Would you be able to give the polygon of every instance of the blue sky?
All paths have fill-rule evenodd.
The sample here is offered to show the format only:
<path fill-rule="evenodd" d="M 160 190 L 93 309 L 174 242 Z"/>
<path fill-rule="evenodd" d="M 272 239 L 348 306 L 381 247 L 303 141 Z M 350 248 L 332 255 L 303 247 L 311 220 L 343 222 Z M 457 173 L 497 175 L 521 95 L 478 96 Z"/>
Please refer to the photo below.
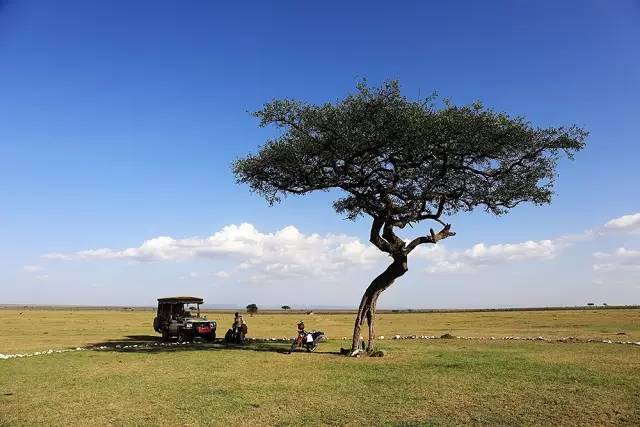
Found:
<path fill-rule="evenodd" d="M 576 123 L 592 132 L 586 149 L 572 162 L 561 163 L 555 202 L 543 208 L 523 207 L 500 219 L 479 212 L 450 219 L 458 235 L 433 253 L 426 251 L 411 262 L 411 271 L 384 295 L 381 306 L 451 307 L 580 304 L 587 300 L 640 303 L 640 217 L 630 216 L 605 228 L 606 222 L 640 212 L 638 181 L 640 94 L 640 4 L 636 1 L 436 2 L 318 2 L 258 2 L 238 4 L 212 2 L 102 1 L 0 1 L 0 233 L 0 303 L 151 304 L 158 295 L 196 293 L 212 303 L 247 305 L 356 305 L 369 279 L 385 264 L 367 248 L 368 221 L 347 222 L 331 210 L 332 193 L 289 199 L 274 208 L 235 183 L 229 165 L 234 159 L 256 149 L 273 131 L 260 129 L 250 113 L 272 98 L 293 97 L 312 102 L 334 101 L 348 94 L 363 76 L 373 84 L 396 77 L 409 97 L 425 96 L 435 90 L 459 104 L 480 100 L 497 110 L 523 115 L 541 127 Z M 267 257 L 283 240 L 299 248 L 313 266 L 288 253 Z M 152 240 L 155 248 L 119 253 L 160 236 L 170 236 L 174 241 Z M 186 240 L 220 233 L 212 250 L 210 242 Z M 314 233 L 324 240 L 322 249 L 311 249 Z M 112 251 L 82 255 L 77 252 L 103 248 Z M 252 242 L 249 248 L 237 248 L 238 240 Z M 193 243 L 199 250 L 184 252 Z M 579 236 L 567 243 L 566 234 Z"/>

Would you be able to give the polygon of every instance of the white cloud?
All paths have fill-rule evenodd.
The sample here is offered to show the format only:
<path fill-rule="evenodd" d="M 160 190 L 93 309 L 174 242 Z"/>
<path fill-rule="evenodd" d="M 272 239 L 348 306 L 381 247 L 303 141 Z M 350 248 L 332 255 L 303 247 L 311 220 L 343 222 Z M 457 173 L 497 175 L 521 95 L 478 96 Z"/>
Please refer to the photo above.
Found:
<path fill-rule="evenodd" d="M 161 236 L 143 242 L 140 246 L 118 250 L 107 248 L 85 250 L 72 253 L 56 253 L 44 255 L 47 259 L 68 260 L 128 260 L 141 262 L 186 260 L 195 258 L 228 259 L 237 263 L 234 271 L 245 272 L 244 276 L 255 282 L 315 276 L 331 279 L 337 277 L 346 269 L 362 269 L 384 261 L 386 256 L 373 246 L 355 237 L 339 234 L 303 234 L 295 227 L 290 225 L 274 233 L 261 233 L 252 224 L 245 223 L 238 225 L 228 225 L 206 238 L 191 237 L 183 239 Z M 538 240 L 510 243 L 478 243 L 466 249 L 450 250 L 441 243 L 434 245 L 421 245 L 415 251 L 413 257 L 429 262 L 426 271 L 434 273 L 473 272 L 482 266 L 533 259 L 544 260 L 555 258 L 561 251 L 579 242 L 605 237 L 613 230 L 628 231 L 640 230 L 640 212 L 612 219 L 601 227 L 575 234 L 565 234 L 553 239 Z M 594 269 L 607 269 L 620 263 L 604 262 L 594 265 Z M 230 277 L 226 270 L 213 274 L 222 279 Z"/>
<path fill-rule="evenodd" d="M 311 275 L 323 275 L 351 267 L 367 267 L 384 258 L 383 254 L 370 244 L 364 244 L 357 238 L 345 235 L 328 234 L 323 236 L 316 234 L 303 234 L 295 226 L 288 226 L 274 233 L 261 233 L 252 224 L 244 224 L 224 226 L 221 230 L 206 238 L 196 238 L 176 239 L 166 236 L 157 237 L 143 242 L 140 246 L 121 250 L 105 248 L 79 251 L 74 253 L 55 253 L 43 255 L 46 259 L 65 260 L 130 260 L 142 262 L 183 260 L 197 258 L 220 259 L 231 258 L 239 262 L 239 269 L 257 269 L 272 276 Z"/>
<path fill-rule="evenodd" d="M 473 271 L 473 270 L 469 265 L 459 261 L 453 262 L 446 260 L 441 260 L 428 267 L 425 271 L 432 273 L 469 273 Z"/>
<path fill-rule="evenodd" d="M 489 245 L 482 243 L 478 243 L 467 249 L 450 251 L 442 244 L 419 247 L 416 251 L 419 257 L 429 261 L 430 265 L 426 271 L 432 273 L 467 273 L 475 271 L 478 267 L 512 261 L 531 259 L 552 259 L 564 245 L 559 244 L 552 240 L 542 240 L 540 241 L 529 241 L 518 243 L 497 244 Z"/>
<path fill-rule="evenodd" d="M 338 246 L 338 251 L 341 257 L 350 262 L 361 264 L 369 264 L 373 263 L 381 258 L 380 250 L 368 243 L 366 245 L 362 243 L 356 238 L 352 238 Z"/>
<path fill-rule="evenodd" d="M 592 255 L 599 261 L 592 266 L 595 271 L 613 271 L 617 270 L 632 271 L 640 270 L 640 250 L 634 250 L 621 247 L 611 253 L 596 252 Z"/>
<path fill-rule="evenodd" d="M 457 251 L 450 251 L 442 243 L 434 245 L 422 245 L 417 247 L 412 254 L 418 259 L 423 259 L 429 262 L 430 265 L 425 270 L 430 273 L 457 273 L 470 272 L 471 270 L 470 266 L 462 262 L 457 260 L 459 252 Z"/>
<path fill-rule="evenodd" d="M 625 215 L 608 221 L 604 226 L 604 229 L 608 231 L 617 231 L 632 232 L 640 230 L 640 213 L 633 214 Z"/>
<path fill-rule="evenodd" d="M 556 244 L 551 240 L 542 240 L 540 241 L 528 241 L 520 243 L 514 243 L 487 245 L 483 243 L 479 243 L 459 254 L 459 257 L 475 264 L 491 264 L 502 261 L 518 260 L 536 258 L 544 258 L 548 259 L 553 258 L 556 254 L 558 249 Z"/>
<path fill-rule="evenodd" d="M 42 267 L 38 265 L 27 265 L 23 266 L 23 271 L 30 273 L 36 273 L 42 271 Z"/>
<path fill-rule="evenodd" d="M 575 234 L 566 234 L 556 238 L 536 241 L 531 240 L 517 243 L 504 243 L 492 244 L 478 243 L 467 249 L 451 251 L 441 244 L 424 247 L 419 247 L 416 251 L 419 257 L 426 259 L 431 264 L 426 271 L 433 273 L 447 273 L 474 272 L 477 267 L 513 261 L 532 259 L 553 259 L 563 250 L 577 243 L 593 239 L 597 237 L 604 237 L 613 230 L 628 232 L 640 230 L 640 212 L 613 219 L 609 221 L 597 231 L 589 229 Z M 603 263 L 594 265 L 594 269 L 598 270 L 619 268 L 619 263 Z M 634 251 L 627 251 L 626 257 L 627 261 L 633 256 L 629 253 Z M 627 263 L 625 268 L 629 269 L 634 268 Z M 618 257 L 625 256 L 618 253 Z"/>

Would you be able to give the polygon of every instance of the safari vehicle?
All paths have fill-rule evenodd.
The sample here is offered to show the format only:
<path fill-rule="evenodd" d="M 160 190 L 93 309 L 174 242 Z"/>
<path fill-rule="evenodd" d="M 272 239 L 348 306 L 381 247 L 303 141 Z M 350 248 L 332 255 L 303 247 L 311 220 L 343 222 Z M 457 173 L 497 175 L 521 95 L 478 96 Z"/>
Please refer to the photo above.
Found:
<path fill-rule="evenodd" d="M 163 340 L 169 340 L 175 337 L 180 342 L 202 340 L 211 342 L 215 340 L 216 336 L 216 322 L 200 316 L 200 306 L 203 302 L 203 298 L 183 296 L 176 297 L 159 298 L 158 302 L 157 315 L 154 319 L 153 324 L 154 330 L 162 335 Z"/>

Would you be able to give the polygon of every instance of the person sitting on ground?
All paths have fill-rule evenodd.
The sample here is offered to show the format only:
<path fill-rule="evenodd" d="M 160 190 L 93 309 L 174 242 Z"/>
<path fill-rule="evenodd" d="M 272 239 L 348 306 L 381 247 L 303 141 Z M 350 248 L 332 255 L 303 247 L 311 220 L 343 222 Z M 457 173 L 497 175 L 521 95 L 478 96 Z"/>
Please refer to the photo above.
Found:
<path fill-rule="evenodd" d="M 304 335 L 305 333 L 305 326 L 303 321 L 301 319 L 297 324 L 298 334 L 300 335 Z"/>
<path fill-rule="evenodd" d="M 232 326 L 233 330 L 240 330 L 244 327 L 242 326 L 247 324 L 244 322 L 243 316 L 236 312 L 234 316 L 234 320 Z"/>

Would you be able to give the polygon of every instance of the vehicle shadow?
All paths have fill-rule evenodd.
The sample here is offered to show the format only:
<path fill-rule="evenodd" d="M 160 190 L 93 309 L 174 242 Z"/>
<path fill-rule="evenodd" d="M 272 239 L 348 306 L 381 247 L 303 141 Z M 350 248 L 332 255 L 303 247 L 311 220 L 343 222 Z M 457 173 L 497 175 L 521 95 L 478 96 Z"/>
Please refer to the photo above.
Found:
<path fill-rule="evenodd" d="M 130 335 L 122 339 L 104 341 L 90 344 L 87 348 L 92 350 L 137 353 L 160 353 L 194 351 L 223 351 L 227 350 L 265 352 L 270 352 L 284 354 L 290 354 L 291 341 L 283 341 L 261 340 L 258 339 L 250 340 L 243 344 L 233 344 L 224 342 L 221 338 L 211 343 L 207 342 L 199 342 L 179 343 L 175 341 L 163 342 L 159 336 L 147 335 Z M 339 355 L 339 352 L 325 351 L 318 349 L 312 354 L 327 354 Z M 294 353 L 299 352 L 303 352 L 303 349 L 297 349 Z"/>

